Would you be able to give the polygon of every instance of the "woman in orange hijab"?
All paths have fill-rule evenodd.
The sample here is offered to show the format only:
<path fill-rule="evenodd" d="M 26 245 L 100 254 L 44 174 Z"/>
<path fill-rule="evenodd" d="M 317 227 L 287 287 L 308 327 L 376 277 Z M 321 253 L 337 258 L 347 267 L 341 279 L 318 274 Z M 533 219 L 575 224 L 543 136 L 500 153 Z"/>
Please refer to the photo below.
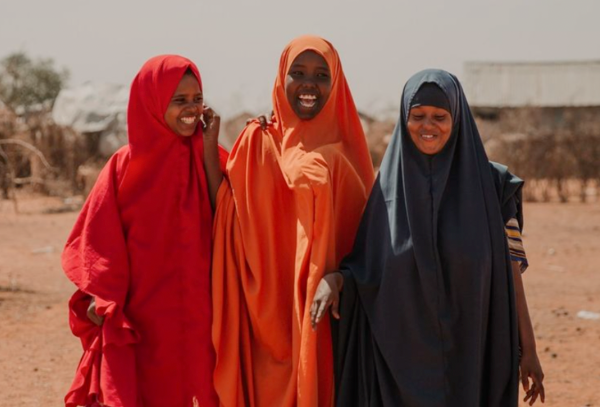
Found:
<path fill-rule="evenodd" d="M 329 324 L 320 324 L 317 330 L 311 329 L 310 306 L 320 279 L 324 274 L 335 270 L 343 256 L 350 251 L 360 218 L 373 181 L 373 170 L 363 130 L 336 51 L 330 43 L 320 37 L 304 36 L 292 41 L 283 52 L 273 92 L 273 124 L 263 130 L 257 121 L 251 122 L 243 131 L 232 150 L 226 169 L 226 179 L 219 191 L 215 218 L 212 286 L 213 292 L 213 336 L 217 357 L 214 381 L 221 405 L 226 407 L 329 406 L 333 404 L 333 362 Z"/>

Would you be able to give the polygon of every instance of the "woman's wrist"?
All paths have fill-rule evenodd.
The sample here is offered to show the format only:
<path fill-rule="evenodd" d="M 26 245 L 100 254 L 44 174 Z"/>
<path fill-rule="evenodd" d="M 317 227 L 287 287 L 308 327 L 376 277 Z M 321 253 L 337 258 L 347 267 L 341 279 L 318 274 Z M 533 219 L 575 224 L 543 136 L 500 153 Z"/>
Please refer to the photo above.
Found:
<path fill-rule="evenodd" d="M 218 149 L 218 137 L 206 136 L 206 134 L 203 138 L 203 142 L 205 150 L 206 149 Z"/>
<path fill-rule="evenodd" d="M 343 287 L 344 280 L 343 275 L 341 272 L 337 271 L 332 274 L 334 274 L 334 278 L 338 292 L 341 292 Z"/>
<path fill-rule="evenodd" d="M 537 351 L 535 343 L 533 344 L 526 344 L 528 345 L 521 344 L 521 350 L 522 354 L 537 354 Z"/>

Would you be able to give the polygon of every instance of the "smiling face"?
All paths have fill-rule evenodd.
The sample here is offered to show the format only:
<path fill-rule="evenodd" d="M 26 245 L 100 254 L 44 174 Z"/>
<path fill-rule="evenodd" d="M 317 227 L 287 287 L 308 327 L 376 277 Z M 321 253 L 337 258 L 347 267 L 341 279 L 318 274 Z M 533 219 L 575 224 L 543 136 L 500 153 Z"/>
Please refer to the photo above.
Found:
<path fill-rule="evenodd" d="M 322 109 L 330 96 L 331 90 L 331 75 L 330 70 L 324 58 L 314 51 L 304 51 L 295 58 L 287 74 L 285 86 L 285 90 L 288 101 L 293 110 L 300 119 L 305 120 L 313 119 Z"/>
<path fill-rule="evenodd" d="M 434 155 L 440 152 L 449 140 L 452 132 L 452 118 L 450 112 L 444 109 L 432 106 L 418 106 L 412 108 L 409 113 L 407 124 L 407 128 L 412 141 L 420 152 L 427 155 Z"/>
<path fill-rule="evenodd" d="M 193 74 L 185 73 L 171 99 L 164 116 L 166 122 L 170 129 L 180 136 L 188 137 L 193 135 L 200 120 L 203 109 L 203 94 L 198 81 Z"/>

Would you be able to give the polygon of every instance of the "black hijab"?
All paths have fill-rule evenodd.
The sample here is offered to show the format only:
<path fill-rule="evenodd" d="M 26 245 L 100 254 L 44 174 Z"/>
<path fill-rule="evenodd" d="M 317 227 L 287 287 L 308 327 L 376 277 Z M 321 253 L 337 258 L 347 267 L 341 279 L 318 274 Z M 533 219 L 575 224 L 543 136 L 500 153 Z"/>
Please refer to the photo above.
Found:
<path fill-rule="evenodd" d="M 341 318 L 336 335 L 337 406 L 494 407 L 517 406 L 518 384 L 518 334 L 511 266 L 504 227 L 505 222 L 513 216 L 521 220 L 519 195 L 522 181 L 507 172 L 506 168 L 489 162 L 462 88 L 456 77 L 442 70 L 425 70 L 415 75 L 407 82 L 402 95 L 401 114 L 364 213 L 353 251 L 343 262 L 344 285 L 341 302 Z M 453 121 L 452 135 L 443 150 L 432 157 L 420 153 L 411 140 L 406 125 L 411 103 L 423 84 L 435 84 L 446 95 Z"/>

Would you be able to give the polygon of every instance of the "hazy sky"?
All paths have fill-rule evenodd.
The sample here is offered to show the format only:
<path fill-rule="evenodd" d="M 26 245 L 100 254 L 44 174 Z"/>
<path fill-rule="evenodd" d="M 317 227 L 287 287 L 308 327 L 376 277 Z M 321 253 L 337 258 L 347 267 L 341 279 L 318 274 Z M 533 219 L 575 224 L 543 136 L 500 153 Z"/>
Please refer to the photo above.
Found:
<path fill-rule="evenodd" d="M 293 2 L 285 0 L 244 1 L 240 0 L 68 0 L 0 0 L 0 57 L 21 49 L 34 57 L 50 57 L 71 71 L 70 85 L 77 85 L 87 81 L 129 84 L 145 60 L 157 54 L 174 53 L 186 56 L 197 63 L 203 78 L 205 94 L 209 102 L 225 116 L 242 110 L 265 111 L 270 105 L 270 96 L 281 51 L 293 37 L 308 33 L 321 35 L 332 42 L 341 55 L 343 66 L 357 105 L 368 112 L 397 109 L 403 84 L 416 71 L 431 67 L 443 68 L 461 76 L 464 61 L 600 60 L 600 0 L 422 0 L 418 1 L 382 0 L 306 0 Z"/>

